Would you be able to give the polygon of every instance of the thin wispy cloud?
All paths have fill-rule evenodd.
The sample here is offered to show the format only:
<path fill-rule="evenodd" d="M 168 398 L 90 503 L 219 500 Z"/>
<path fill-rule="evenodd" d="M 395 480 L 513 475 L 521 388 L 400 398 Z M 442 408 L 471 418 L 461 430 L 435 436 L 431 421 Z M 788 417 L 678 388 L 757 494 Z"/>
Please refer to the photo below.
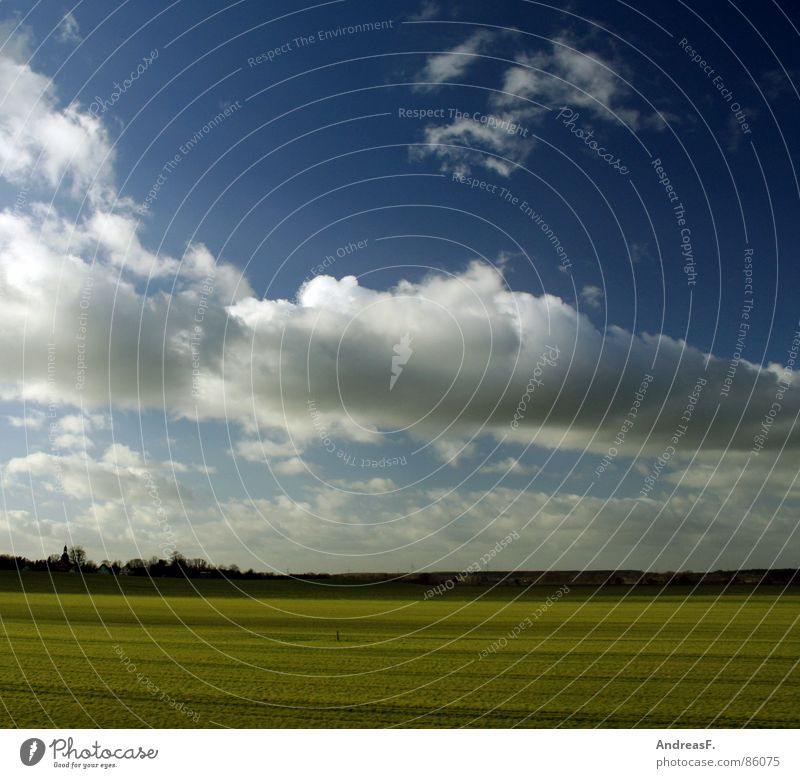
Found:
<path fill-rule="evenodd" d="M 67 44 L 79 44 L 82 40 L 79 24 L 73 13 L 69 11 L 64 16 L 58 27 L 58 37 L 61 42 Z"/>

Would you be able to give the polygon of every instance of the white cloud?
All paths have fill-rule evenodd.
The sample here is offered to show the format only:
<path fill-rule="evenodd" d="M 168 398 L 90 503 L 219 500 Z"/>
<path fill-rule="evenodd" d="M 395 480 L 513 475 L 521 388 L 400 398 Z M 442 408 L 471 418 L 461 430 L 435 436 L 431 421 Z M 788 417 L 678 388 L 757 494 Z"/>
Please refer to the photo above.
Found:
<path fill-rule="evenodd" d="M 67 414 L 60 417 L 54 415 L 48 419 L 48 415 L 44 411 L 35 409 L 26 409 L 26 416 L 7 416 L 6 419 L 13 428 L 25 428 L 31 431 L 36 431 L 47 427 L 51 446 L 55 449 L 65 449 L 78 450 L 94 447 L 94 442 L 89 436 L 89 432 L 106 428 L 106 418 L 101 414 Z"/>
<path fill-rule="evenodd" d="M 431 55 L 419 76 L 419 80 L 436 83 L 460 77 L 481 60 L 471 54 L 480 54 L 502 43 L 502 57 L 515 60 L 515 64 L 505 69 L 495 92 L 488 99 L 485 114 L 521 127 L 525 132 L 521 135 L 491 128 L 469 119 L 457 118 L 446 124 L 429 124 L 424 129 L 425 146 L 412 148 L 411 157 L 417 159 L 432 156 L 441 160 L 441 170 L 468 174 L 475 168 L 482 167 L 506 178 L 528 160 L 536 145 L 534 130 L 550 115 L 543 108 L 571 107 L 584 112 L 589 117 L 611 123 L 623 122 L 635 130 L 643 126 L 655 129 L 664 129 L 673 116 L 662 112 L 663 119 L 651 109 L 643 111 L 636 104 L 633 91 L 628 85 L 629 69 L 617 59 L 605 57 L 587 45 L 565 38 L 556 38 L 535 52 L 521 48 L 526 39 L 517 39 L 510 34 L 479 31 L 454 48 L 452 53 Z M 482 151 L 507 158 L 502 161 Z M 434 89 L 438 87 L 429 85 L 419 88 Z M 452 148 L 458 146 L 472 147 L 466 149 Z"/>
<path fill-rule="evenodd" d="M 108 197 L 114 156 L 108 136 L 100 120 L 83 111 L 76 104 L 58 108 L 55 88 L 49 79 L 33 70 L 29 63 L 0 54 L 0 175 L 13 184 L 26 184 L 31 178 L 55 189 L 67 182 L 71 195 L 82 198 L 88 194 L 95 201 Z"/>
<path fill-rule="evenodd" d="M 235 456 L 251 462 L 260 463 L 273 458 L 292 457 L 302 452 L 302 448 L 289 441 L 279 442 L 266 437 L 259 439 L 241 439 L 236 442 L 234 448 Z"/>
<path fill-rule="evenodd" d="M 0 57 L 4 57 L 18 63 L 23 63 L 30 59 L 35 49 L 33 37 L 30 27 L 13 19 L 0 22 Z"/>
<path fill-rule="evenodd" d="M 466 488 L 444 493 L 383 496 L 378 500 L 321 488 L 309 489 L 307 501 L 292 502 L 283 497 L 253 501 L 228 500 L 219 507 L 226 518 L 225 526 L 204 525 L 203 539 L 215 557 L 237 558 L 250 553 L 257 567 L 283 567 L 285 558 L 293 558 L 293 570 L 345 570 L 352 566 L 375 570 L 415 568 L 464 569 L 514 530 L 520 537 L 492 560 L 492 569 L 612 569 L 616 567 L 667 569 L 712 569 L 720 567 L 720 552 L 724 550 L 727 565 L 792 566 L 792 547 L 782 548 L 797 523 L 792 519 L 796 501 L 772 514 L 772 510 L 749 511 L 744 497 L 726 503 L 724 519 L 717 514 L 724 500 L 712 498 L 697 502 L 694 495 L 678 494 L 665 500 L 638 500 L 627 497 L 583 496 L 566 491 L 555 494 L 497 486 L 488 492 Z M 359 510 L 359 499 L 372 500 L 369 511 Z M 682 542 L 673 542 L 677 532 Z"/>
<path fill-rule="evenodd" d="M 101 414 L 69 414 L 50 422 L 50 440 L 52 448 L 63 450 L 83 451 L 95 447 L 95 443 L 90 434 L 106 427 L 106 418 Z"/>
<path fill-rule="evenodd" d="M 417 439 L 437 441 L 435 449 L 447 459 L 479 433 L 530 441 L 534 431 L 537 445 L 601 449 L 612 440 L 656 354 L 655 379 L 629 437 L 659 447 L 672 435 L 698 377 L 709 382 L 682 445 L 699 445 L 727 368 L 727 361 L 712 357 L 706 370 L 706 354 L 666 336 L 637 335 L 615 327 L 603 334 L 567 303 L 555 297 L 508 291 L 502 277 L 488 265 L 473 263 L 461 275 L 430 277 L 383 291 L 368 289 L 353 278 L 316 277 L 300 290 L 297 301 L 253 298 L 247 288 L 229 305 L 235 271 L 226 268 L 205 298 L 198 270 L 188 254 L 177 290 L 172 296 L 159 291 L 145 298 L 111 266 L 90 264 L 76 256 L 64 257 L 32 238 L 18 217 L 0 215 L 0 285 L 6 290 L 0 314 L 0 359 L 4 365 L 2 396 L 39 402 L 87 403 L 89 407 L 162 408 L 172 415 L 235 421 L 248 430 L 256 423 L 266 431 L 267 452 L 252 443 L 239 443 L 238 452 L 250 459 L 294 457 L 324 432 L 337 438 L 384 445 L 384 430 L 404 428 Z M 732 393 L 725 401 L 705 445 L 725 445 L 732 434 L 735 448 L 749 448 L 779 386 L 780 367 L 761 368 L 742 361 Z M 545 367 L 543 382 L 515 428 L 509 424 L 546 347 L 559 347 L 558 365 Z M 790 390 L 766 444 L 798 443 L 792 425 L 798 394 Z M 388 388 L 393 345 L 406 331 L 413 336 L 414 351 L 391 395 Z M 192 341 L 199 300 L 206 300 L 200 340 Z M 90 285 L 91 305 L 83 310 L 79 301 Z M 16 336 L 24 320 L 27 338 L 21 349 Z M 54 361 L 48 362 L 48 343 L 53 343 Z M 193 377 L 194 359 L 200 363 L 199 376 Z M 82 389 L 75 388 L 82 363 Z M 733 433 L 740 413 L 745 422 Z"/>
<path fill-rule="evenodd" d="M 260 361 L 249 363 L 247 372 L 263 422 L 275 428 L 285 424 L 297 438 L 314 438 L 314 425 L 337 426 L 338 434 L 348 436 L 356 430 L 382 430 L 410 426 L 411 434 L 437 440 L 437 448 L 449 457 L 479 429 L 528 442 L 533 429 L 539 445 L 602 449 L 613 439 L 645 374 L 656 376 L 627 440 L 639 440 L 656 449 L 672 436 L 698 379 L 708 382 L 681 445 L 696 446 L 706 431 L 728 366 L 726 360 L 711 358 L 706 368 L 707 354 L 666 336 L 637 335 L 613 326 L 605 335 L 558 297 L 509 292 L 500 276 L 487 265 L 473 264 L 462 274 L 451 278 L 432 276 L 418 283 L 402 283 L 392 290 L 380 292 L 361 287 L 354 278 L 317 277 L 301 291 L 297 304 L 278 300 L 246 300 L 231 306 L 230 313 L 250 334 L 245 338 Z M 734 448 L 749 448 L 777 389 L 781 371 L 741 362 L 733 393 L 727 398 L 706 441 L 707 446 L 726 445 L 731 435 Z M 542 383 L 527 406 L 517 431 L 508 426 L 528 382 L 548 345 L 560 349 L 558 364 L 544 367 Z M 413 336 L 414 353 L 390 397 L 386 384 L 393 344 L 406 331 Z M 793 420 L 798 398 L 792 390 L 771 432 L 769 446 L 786 439 L 796 446 Z M 228 373 L 229 396 L 235 397 L 237 381 L 233 370 Z M 734 435 L 739 413 L 746 419 Z M 309 414 L 308 401 L 313 401 L 316 417 Z M 754 382 L 753 400 L 746 399 Z"/>
<path fill-rule="evenodd" d="M 273 469 L 277 472 L 284 475 L 301 475 L 308 472 L 308 469 L 303 460 L 298 457 L 293 457 L 285 460 L 280 460 L 275 464 Z"/>
<path fill-rule="evenodd" d="M 619 60 L 609 59 L 586 45 L 564 38 L 559 38 L 550 42 L 549 46 L 533 54 L 523 53 L 515 59 L 517 63 L 506 71 L 503 78 L 502 91 L 506 93 L 493 98 L 498 105 L 519 104 L 520 99 L 535 100 L 555 109 L 563 105 L 586 110 L 595 118 L 612 122 L 622 121 L 637 130 L 642 119 L 640 111 L 632 106 L 632 92 L 627 83 L 628 69 Z"/>
<path fill-rule="evenodd" d="M 139 505 L 153 505 L 157 499 L 171 505 L 171 510 L 178 511 L 182 500 L 191 501 L 192 489 L 176 480 L 176 474 L 186 473 L 196 468 L 177 461 L 145 460 L 139 452 L 122 443 L 115 443 L 105 449 L 101 456 L 95 457 L 84 450 L 79 452 L 53 453 L 38 451 L 10 459 L 2 469 L 11 487 L 24 486 L 29 478 L 35 479 L 50 494 L 64 494 L 68 500 L 98 502 L 119 501 L 121 511 Z"/>
<path fill-rule="evenodd" d="M 362 499 L 324 486 L 308 490 L 307 499 L 293 501 L 284 496 L 246 500 L 229 499 L 216 505 L 196 499 L 190 503 L 191 524 L 165 481 L 157 480 L 168 518 L 159 520 L 151 496 L 133 479 L 126 503 L 108 489 L 83 511 L 76 511 L 67 529 L 62 521 L 42 515 L 36 520 L 27 510 L 0 512 L 0 527 L 19 553 L 41 554 L 59 550 L 67 536 L 83 544 L 96 559 L 161 554 L 166 537 L 187 555 L 284 571 L 290 558 L 292 571 L 365 569 L 388 570 L 419 568 L 459 570 L 473 563 L 514 530 L 520 536 L 492 560 L 492 569 L 611 569 L 619 567 L 702 570 L 742 564 L 749 567 L 794 566 L 792 536 L 796 528 L 797 497 L 780 508 L 765 505 L 749 510 L 753 494 L 747 485 L 728 502 L 716 492 L 700 502 L 692 493 L 679 493 L 668 499 L 640 500 L 624 497 L 582 496 L 565 491 L 557 494 L 497 487 L 488 492 L 466 488 L 453 492 Z M 372 500 L 369 511 L 358 510 L 358 499 Z"/>
<path fill-rule="evenodd" d="M 432 0 L 425 0 L 418 11 L 408 17 L 409 21 L 427 21 L 441 14 L 441 9 L 440 5 Z"/>
<path fill-rule="evenodd" d="M 446 53 L 433 55 L 428 58 L 425 65 L 417 77 L 417 89 L 427 89 L 432 85 L 456 81 L 464 75 L 467 70 L 479 61 L 479 55 L 488 48 L 497 35 L 489 30 L 477 30 L 468 37 L 465 41 Z"/>
<path fill-rule="evenodd" d="M 471 118 L 461 118 L 449 123 L 428 125 L 424 132 L 424 145 L 413 146 L 410 152 L 411 159 L 420 159 L 432 155 L 441 160 L 440 169 L 444 172 L 452 172 L 466 176 L 474 166 L 481 166 L 503 177 L 507 177 L 527 158 L 535 141 L 482 123 Z M 496 116 L 498 122 L 507 121 L 516 122 L 520 119 L 516 114 L 508 113 Z"/>
<path fill-rule="evenodd" d="M 564 48 L 564 44 L 554 40 L 550 50 L 520 59 L 519 64 L 509 69 L 504 76 L 503 89 L 516 97 L 542 98 L 554 105 L 564 102 L 589 107 L 598 103 L 605 107 L 611 98 L 617 95 L 618 83 L 611 72 L 590 55 Z"/>
<path fill-rule="evenodd" d="M 26 428 L 30 430 L 35 430 L 40 429 L 44 426 L 46 419 L 46 414 L 42 411 L 35 409 L 26 410 L 25 416 L 16 416 L 10 415 L 5 417 L 12 428 Z"/>
<path fill-rule="evenodd" d="M 55 449 L 66 450 L 84 450 L 93 447 L 93 442 L 88 436 L 69 433 L 63 433 L 52 438 L 52 445 Z"/>
<path fill-rule="evenodd" d="M 580 292 L 580 299 L 589 307 L 597 311 L 602 310 L 605 295 L 603 291 L 600 287 L 593 285 L 584 285 Z"/>
<path fill-rule="evenodd" d="M 79 25 L 77 20 L 71 11 L 68 11 L 62 19 L 58 27 L 58 37 L 61 42 L 68 44 L 76 44 L 81 42 L 82 38 Z"/>
<path fill-rule="evenodd" d="M 6 357 L 0 390 L 6 398 L 28 397 L 40 403 L 57 402 L 80 405 L 81 394 L 93 408 L 117 402 L 121 407 L 138 407 L 137 374 L 142 380 L 142 405 L 153 406 L 162 378 L 185 398 L 180 404 L 187 409 L 192 406 L 191 363 L 193 344 L 202 349 L 207 359 L 204 372 L 212 386 L 219 377 L 216 364 L 227 315 L 223 306 L 233 300 L 240 272 L 227 265 L 215 265 L 204 246 L 191 246 L 181 260 L 151 255 L 134 242 L 128 254 L 118 253 L 103 234 L 92 233 L 97 222 L 94 216 L 70 233 L 59 219 L 43 216 L 35 206 L 31 214 L 0 213 L 0 288 L 4 302 L 0 312 L 1 354 Z M 137 275 L 163 276 L 174 273 L 181 267 L 174 294 L 169 295 L 153 285 L 147 298 L 136 289 Z M 24 323 L 26 336 L 22 343 L 17 336 L 20 323 Z M 52 344 L 51 374 L 48 379 L 48 343 Z M 245 280 L 239 284 L 239 294 L 251 294 Z M 192 340 L 199 326 L 202 343 Z M 221 383 L 215 389 L 221 403 Z M 205 276 L 213 272 L 215 277 L 208 283 Z M 23 383 L 23 363 L 28 365 Z M 162 356 L 168 359 L 162 371 Z"/>
<path fill-rule="evenodd" d="M 463 439 L 451 439 L 439 438 L 433 442 L 432 447 L 433 451 L 439 459 L 447 464 L 454 466 L 463 460 L 468 459 L 475 455 L 477 448 L 475 444 Z"/>
<path fill-rule="evenodd" d="M 540 468 L 536 466 L 529 466 L 520 462 L 518 458 L 511 456 L 500 461 L 487 464 L 481 467 L 480 472 L 490 474 L 533 475 L 539 472 Z"/>
<path fill-rule="evenodd" d="M 125 468 L 129 469 L 138 468 L 143 465 L 143 460 L 140 453 L 121 443 L 113 443 L 103 454 L 102 461 L 112 465 L 117 468 Z"/>
<path fill-rule="evenodd" d="M 342 489 L 348 491 L 363 492 L 369 494 L 383 493 L 392 491 L 398 488 L 396 483 L 391 478 L 374 477 L 373 478 L 361 480 L 357 479 L 337 480 L 333 482 Z"/>
<path fill-rule="evenodd" d="M 72 414 L 61 417 L 58 421 L 58 428 L 65 433 L 82 434 L 87 431 L 106 428 L 107 420 L 102 414 Z"/>

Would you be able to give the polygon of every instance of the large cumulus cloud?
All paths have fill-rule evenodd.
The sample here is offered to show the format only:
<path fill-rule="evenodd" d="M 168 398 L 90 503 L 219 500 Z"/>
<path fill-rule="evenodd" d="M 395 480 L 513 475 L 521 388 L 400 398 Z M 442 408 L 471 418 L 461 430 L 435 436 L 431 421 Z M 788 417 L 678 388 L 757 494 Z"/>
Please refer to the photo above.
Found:
<path fill-rule="evenodd" d="M 481 434 L 545 446 L 605 450 L 624 427 L 627 445 L 666 446 L 690 408 L 681 446 L 751 448 L 778 396 L 781 410 L 771 418 L 764 446 L 796 445 L 797 389 L 792 373 L 778 365 L 762 367 L 740 361 L 730 393 L 720 396 L 730 363 L 663 335 L 635 334 L 614 326 L 601 333 L 588 318 L 559 298 L 510 290 L 498 270 L 484 263 L 471 263 L 459 274 L 435 274 L 385 290 L 370 289 L 353 277 L 317 276 L 300 289 L 295 300 L 256 298 L 231 266 L 218 267 L 204 246 L 191 246 L 182 260 L 166 259 L 177 270 L 175 288 L 144 291 L 120 259 L 94 262 L 46 244 L 46 230 L 34 228 L 31 218 L 0 214 L 0 324 L 3 396 L 39 402 L 166 409 L 171 415 L 220 419 L 271 430 L 287 430 L 301 442 L 313 438 L 322 423 L 348 439 L 371 441 L 389 432 L 426 440 L 465 440 Z M 390 386 L 394 348 L 406 336 L 412 352 L 395 384 Z M 652 376 L 643 397 L 639 390 L 646 376 Z M 635 404 L 635 424 L 625 422 Z"/>
<path fill-rule="evenodd" d="M 795 419 L 799 404 L 794 374 L 775 364 L 764 368 L 743 361 L 738 364 L 732 390 L 721 396 L 730 363 L 665 335 L 638 335 L 614 326 L 602 334 L 585 316 L 559 298 L 511 291 L 495 268 L 475 262 L 458 275 L 436 275 L 384 291 L 368 290 L 354 278 L 316 277 L 301 290 L 296 302 L 244 299 L 230 307 L 230 313 L 248 333 L 251 346 L 248 381 L 258 409 L 272 408 L 279 419 L 301 424 L 310 399 L 318 410 L 361 430 L 407 429 L 413 435 L 425 438 L 450 435 L 465 439 L 481 431 L 516 441 L 555 447 L 605 449 L 624 431 L 627 441 L 654 449 L 667 445 L 677 432 L 683 447 L 750 449 L 778 396 L 781 408 L 770 422 L 766 446 L 796 445 Z M 393 389 L 388 384 L 393 347 L 406 333 L 412 337 L 413 353 Z"/>

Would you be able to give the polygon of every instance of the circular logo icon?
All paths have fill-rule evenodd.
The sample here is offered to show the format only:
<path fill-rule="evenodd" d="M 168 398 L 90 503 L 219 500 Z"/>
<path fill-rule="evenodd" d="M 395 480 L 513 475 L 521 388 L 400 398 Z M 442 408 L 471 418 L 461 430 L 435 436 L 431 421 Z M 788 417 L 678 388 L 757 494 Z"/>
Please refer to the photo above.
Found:
<path fill-rule="evenodd" d="M 20 758 L 23 764 L 27 766 L 32 766 L 38 764 L 43 757 L 45 752 L 45 744 L 40 738 L 29 738 L 23 742 L 20 748 Z"/>

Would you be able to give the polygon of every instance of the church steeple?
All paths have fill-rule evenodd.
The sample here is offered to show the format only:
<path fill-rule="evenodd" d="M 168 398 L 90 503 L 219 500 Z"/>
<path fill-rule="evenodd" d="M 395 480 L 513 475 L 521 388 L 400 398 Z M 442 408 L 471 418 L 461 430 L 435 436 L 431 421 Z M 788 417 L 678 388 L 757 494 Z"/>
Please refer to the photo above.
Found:
<path fill-rule="evenodd" d="M 62 553 L 61 560 L 62 565 L 69 566 L 70 564 L 70 560 L 68 550 L 66 545 L 65 545 Z"/>

